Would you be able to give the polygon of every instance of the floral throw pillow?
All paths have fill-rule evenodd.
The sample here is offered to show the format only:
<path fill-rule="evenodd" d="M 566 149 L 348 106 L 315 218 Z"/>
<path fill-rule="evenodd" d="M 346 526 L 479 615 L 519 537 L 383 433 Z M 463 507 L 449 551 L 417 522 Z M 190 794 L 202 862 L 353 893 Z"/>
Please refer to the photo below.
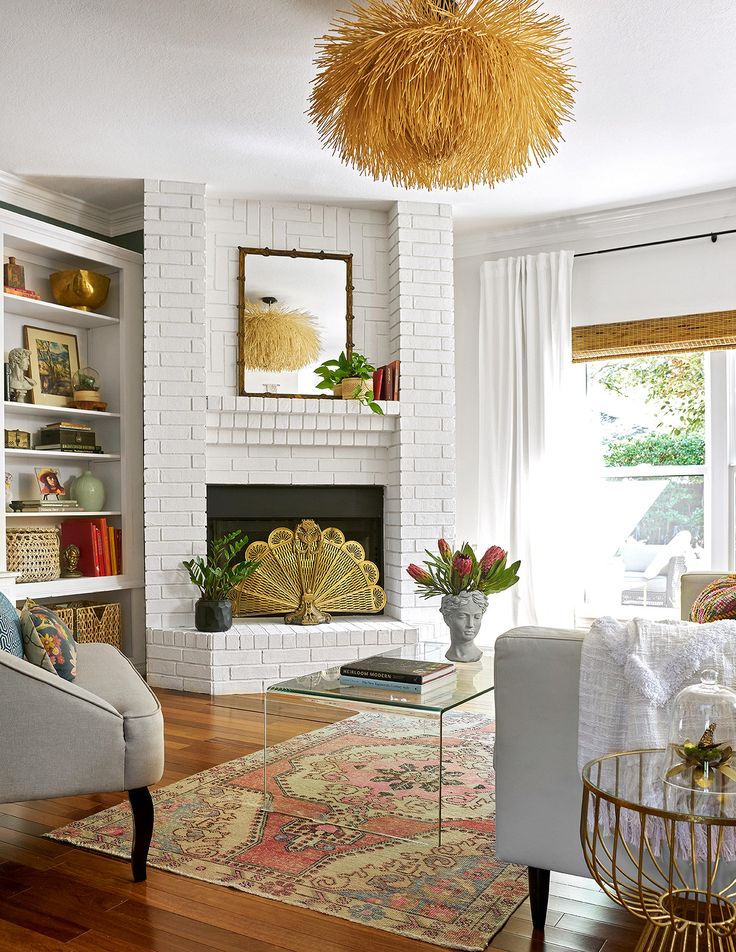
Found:
<path fill-rule="evenodd" d="M 23 608 L 20 617 L 25 657 L 30 662 L 58 674 L 70 682 L 76 679 L 77 645 L 67 625 L 48 607 L 36 604 L 28 600 Z"/>

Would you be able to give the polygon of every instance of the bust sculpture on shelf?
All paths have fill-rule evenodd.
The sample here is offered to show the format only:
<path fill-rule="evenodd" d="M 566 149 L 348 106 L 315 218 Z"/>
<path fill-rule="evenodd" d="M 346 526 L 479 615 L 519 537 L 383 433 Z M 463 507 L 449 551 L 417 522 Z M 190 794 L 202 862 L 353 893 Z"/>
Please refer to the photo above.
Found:
<path fill-rule="evenodd" d="M 82 577 L 83 573 L 78 570 L 78 566 L 80 555 L 80 548 L 74 544 L 68 544 L 62 551 L 62 555 L 63 565 L 62 578 L 77 578 Z"/>
<path fill-rule="evenodd" d="M 10 367 L 10 399 L 15 402 L 26 402 L 26 395 L 38 384 L 28 374 L 31 356 L 30 350 L 22 348 L 15 348 L 9 351 L 8 360 Z"/>
<path fill-rule="evenodd" d="M 468 542 L 455 552 L 444 538 L 438 542 L 438 556 L 427 550 L 428 559 L 422 567 L 412 563 L 406 570 L 417 584 L 418 595 L 423 598 L 442 596 L 440 611 L 450 630 L 451 645 L 445 655 L 448 660 L 469 663 L 479 661 L 483 652 L 473 643 L 479 632 L 488 601 L 487 596 L 509 588 L 518 582 L 519 561 L 507 566 L 508 553 L 497 545 L 490 546 L 479 561 Z"/>

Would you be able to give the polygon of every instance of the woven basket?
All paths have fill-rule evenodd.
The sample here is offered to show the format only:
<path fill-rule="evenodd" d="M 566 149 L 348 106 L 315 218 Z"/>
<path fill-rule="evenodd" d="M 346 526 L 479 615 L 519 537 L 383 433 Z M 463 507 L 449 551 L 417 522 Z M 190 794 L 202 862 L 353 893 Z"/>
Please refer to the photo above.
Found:
<path fill-rule="evenodd" d="M 26 583 L 52 581 L 60 578 L 61 571 L 60 562 L 60 537 L 58 528 L 20 528 L 6 530 L 7 572 L 19 573 L 18 583 Z"/>
<path fill-rule="evenodd" d="M 78 643 L 106 643 L 122 651 L 122 623 L 121 604 L 115 603 L 76 602 L 52 606 L 54 611 L 69 628 Z"/>

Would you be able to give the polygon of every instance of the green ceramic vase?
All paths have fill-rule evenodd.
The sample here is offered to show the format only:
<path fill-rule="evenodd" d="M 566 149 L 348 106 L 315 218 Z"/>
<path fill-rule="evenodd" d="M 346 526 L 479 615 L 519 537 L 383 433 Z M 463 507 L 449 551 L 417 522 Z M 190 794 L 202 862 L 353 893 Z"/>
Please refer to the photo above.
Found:
<path fill-rule="evenodd" d="M 105 487 L 103 482 L 98 478 L 88 469 L 83 475 L 75 480 L 73 489 L 75 498 L 83 510 L 88 511 L 101 511 L 104 509 L 105 495 Z"/>

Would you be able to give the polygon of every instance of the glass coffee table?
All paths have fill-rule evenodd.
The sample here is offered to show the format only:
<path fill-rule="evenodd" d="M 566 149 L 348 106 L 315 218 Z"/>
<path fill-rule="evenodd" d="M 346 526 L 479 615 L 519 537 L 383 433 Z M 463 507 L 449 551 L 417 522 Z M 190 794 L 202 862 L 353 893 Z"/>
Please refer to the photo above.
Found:
<path fill-rule="evenodd" d="M 421 695 L 392 689 L 341 684 L 339 666 L 274 684 L 264 693 L 264 718 L 263 801 L 265 810 L 313 820 L 309 792 L 299 797 L 290 796 L 278 771 L 283 771 L 283 755 L 272 756 L 268 736 L 273 733 L 272 720 L 280 715 L 274 710 L 276 700 L 325 705 L 356 712 L 382 712 L 415 718 L 410 730 L 420 738 L 422 746 L 421 787 L 425 795 L 428 790 L 435 794 L 437 839 L 441 845 L 443 796 L 446 779 L 443 759 L 446 737 L 445 715 L 459 707 L 488 694 L 494 689 L 492 652 L 488 649 L 477 663 L 457 664 L 457 676 L 451 685 Z M 376 652 L 390 657 L 437 662 L 443 661 L 448 644 L 422 642 L 414 645 L 407 645 Z M 339 825 L 348 829 L 366 829 L 351 818 L 349 803 L 345 803 Z M 338 751 L 330 764 L 335 776 L 342 770 Z M 407 839 L 386 829 L 380 834 L 398 839 Z M 412 778 L 407 775 L 402 784 L 411 786 Z M 358 801 L 361 793 L 356 789 L 354 800 Z M 396 768 L 407 768 L 408 764 L 399 764 Z M 354 774 L 349 782 L 357 782 Z"/>

